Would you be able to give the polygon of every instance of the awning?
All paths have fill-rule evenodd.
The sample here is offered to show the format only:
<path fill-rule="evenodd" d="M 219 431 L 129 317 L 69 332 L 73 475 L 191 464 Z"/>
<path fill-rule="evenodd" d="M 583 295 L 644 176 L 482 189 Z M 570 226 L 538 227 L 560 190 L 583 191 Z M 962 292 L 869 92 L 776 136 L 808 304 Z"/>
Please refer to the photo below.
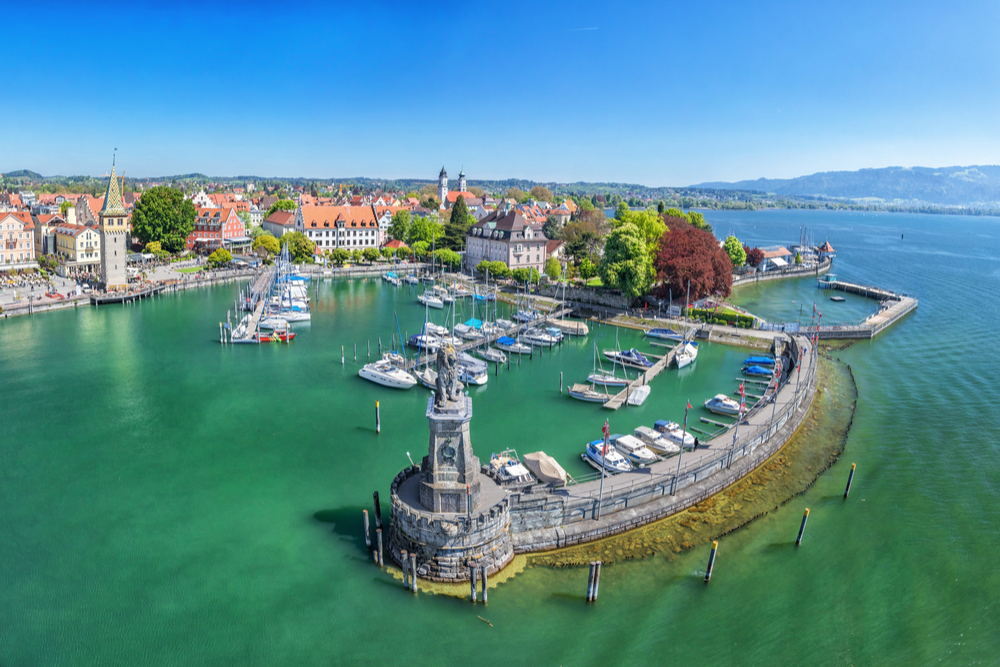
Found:
<path fill-rule="evenodd" d="M 781 267 L 787 266 L 788 262 L 779 257 L 775 257 L 770 260 L 773 265 Z"/>

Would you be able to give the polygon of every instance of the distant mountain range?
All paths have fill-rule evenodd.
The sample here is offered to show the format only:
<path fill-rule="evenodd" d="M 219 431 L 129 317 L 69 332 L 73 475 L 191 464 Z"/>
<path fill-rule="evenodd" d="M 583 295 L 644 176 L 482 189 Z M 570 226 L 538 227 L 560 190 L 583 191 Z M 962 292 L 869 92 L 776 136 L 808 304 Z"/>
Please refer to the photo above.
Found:
<path fill-rule="evenodd" d="M 893 167 L 817 173 L 790 179 L 760 179 L 735 182 L 707 182 L 690 187 L 697 188 L 757 191 L 792 197 L 819 197 L 854 200 L 879 199 L 887 203 L 927 203 L 945 206 L 965 206 L 976 207 L 996 205 L 1000 200 L 1000 165 L 974 165 L 937 168 L 915 167 L 909 168 Z"/>

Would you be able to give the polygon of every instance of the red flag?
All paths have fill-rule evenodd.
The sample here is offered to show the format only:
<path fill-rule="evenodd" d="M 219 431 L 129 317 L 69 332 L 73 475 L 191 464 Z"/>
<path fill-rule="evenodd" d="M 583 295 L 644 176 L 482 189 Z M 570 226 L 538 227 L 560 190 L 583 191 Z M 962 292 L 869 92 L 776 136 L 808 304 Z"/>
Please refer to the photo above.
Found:
<path fill-rule="evenodd" d="M 687 405 L 687 409 L 692 409 L 692 407 L 689 401 L 688 401 Z"/>
<path fill-rule="evenodd" d="M 745 396 L 745 383 L 741 381 L 741 386 L 740 384 L 739 390 L 741 397 Z"/>
<path fill-rule="evenodd" d="M 609 424 L 607 420 L 606 421 L 602 429 L 603 434 L 606 438 L 609 437 L 610 433 Z"/>

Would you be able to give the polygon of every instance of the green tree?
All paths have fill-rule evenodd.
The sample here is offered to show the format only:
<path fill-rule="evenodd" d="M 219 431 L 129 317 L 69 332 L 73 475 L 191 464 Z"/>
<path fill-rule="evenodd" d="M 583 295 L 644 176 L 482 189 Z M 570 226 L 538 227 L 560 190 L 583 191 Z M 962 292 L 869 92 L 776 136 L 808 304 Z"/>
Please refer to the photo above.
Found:
<path fill-rule="evenodd" d="M 713 232 L 713 228 L 705 219 L 702 213 L 694 211 L 691 211 L 686 215 L 691 224 L 698 229 L 709 232 Z"/>
<path fill-rule="evenodd" d="M 616 208 L 615 219 L 621 221 L 626 221 L 626 215 L 630 213 L 630 209 L 628 205 L 624 202 L 620 202 Z"/>
<path fill-rule="evenodd" d="M 461 264 L 461 255 L 453 250 L 445 248 L 439 248 L 434 253 L 434 257 L 437 262 L 454 270 L 458 268 Z"/>
<path fill-rule="evenodd" d="M 734 236 L 730 235 L 725 240 L 723 248 L 731 260 L 734 267 L 738 267 L 743 266 L 746 261 L 747 255 L 742 243 Z"/>
<path fill-rule="evenodd" d="M 391 260 L 395 255 L 397 251 L 393 248 L 384 246 L 378 250 L 382 257 L 386 259 Z"/>
<path fill-rule="evenodd" d="M 604 286 L 620 290 L 626 297 L 635 298 L 647 292 L 652 282 L 653 273 L 650 255 L 647 248 L 643 231 L 631 223 L 622 223 L 611 232 L 606 240 L 604 257 L 597 269 Z"/>
<path fill-rule="evenodd" d="M 406 246 L 401 246 L 396 249 L 396 256 L 401 260 L 409 258 L 412 254 L 412 250 Z"/>
<path fill-rule="evenodd" d="M 276 238 L 269 233 L 265 232 L 253 240 L 253 244 L 250 246 L 257 255 L 263 254 L 265 259 L 276 256 L 281 250 L 281 246 Z"/>
<path fill-rule="evenodd" d="M 798 265 L 802 264 L 803 259 L 801 253 L 797 252 L 794 259 L 795 264 Z"/>
<path fill-rule="evenodd" d="M 463 196 L 459 195 L 455 203 L 450 212 L 450 219 L 444 228 L 445 232 L 442 244 L 446 248 L 459 251 L 464 250 L 465 246 L 465 236 L 474 221 L 474 217 L 469 212 Z"/>
<path fill-rule="evenodd" d="M 579 271 L 581 279 L 588 280 L 597 274 L 597 267 L 593 264 L 589 258 L 584 258 L 580 264 Z"/>
<path fill-rule="evenodd" d="M 527 198 L 527 193 L 517 188 L 511 187 L 505 192 L 504 198 L 509 199 L 513 199 L 519 202 Z"/>
<path fill-rule="evenodd" d="M 488 272 L 490 278 L 497 279 L 510 278 L 511 272 L 505 262 L 499 261 L 494 261 L 482 260 L 475 269 L 485 276 Z"/>
<path fill-rule="evenodd" d="M 553 194 L 547 187 L 540 185 L 536 185 L 530 191 L 531 197 L 538 201 L 547 202 L 551 202 L 555 200 Z"/>
<path fill-rule="evenodd" d="M 650 252 L 651 259 L 659 245 L 660 238 L 669 229 L 661 216 L 650 210 L 635 211 L 627 210 L 622 214 L 620 206 L 612 225 L 617 227 L 627 223 L 635 225 L 642 233 L 647 248 Z"/>
<path fill-rule="evenodd" d="M 514 279 L 522 284 L 537 283 L 540 277 L 538 271 L 533 268 L 525 268 L 512 269 L 511 275 Z"/>
<path fill-rule="evenodd" d="M 411 247 L 415 247 L 415 244 L 422 241 L 430 246 L 433 240 L 443 237 L 445 232 L 444 227 L 437 222 L 436 219 L 429 216 L 418 216 L 412 222 L 410 226 L 408 238 L 406 242 Z"/>
<path fill-rule="evenodd" d="M 357 264 L 361 262 L 363 257 L 360 249 L 353 249 L 350 254 L 352 263 Z"/>
<path fill-rule="evenodd" d="M 562 270 L 562 266 L 556 257 L 549 257 L 545 264 L 545 274 L 554 280 L 558 280 L 561 278 Z"/>
<path fill-rule="evenodd" d="M 290 232 L 281 236 L 280 243 L 282 247 L 287 246 L 290 254 L 293 261 L 298 263 L 307 262 L 312 262 L 316 245 L 302 232 Z"/>
<path fill-rule="evenodd" d="M 542 228 L 543 235 L 547 238 L 553 240 L 560 238 L 560 225 L 555 216 L 548 216 Z"/>
<path fill-rule="evenodd" d="M 409 235 L 409 231 L 411 224 L 411 215 L 409 210 L 401 209 L 393 214 L 391 223 L 387 233 L 392 239 L 407 242 Z"/>
<path fill-rule="evenodd" d="M 276 211 L 292 211 L 296 210 L 297 206 L 294 201 L 287 199 L 279 199 L 271 205 L 263 217 L 267 218 Z"/>
<path fill-rule="evenodd" d="M 66 200 L 60 204 L 60 216 L 65 218 L 66 213 L 69 208 L 74 208 L 75 204 L 70 200 Z"/>
<path fill-rule="evenodd" d="M 157 253 L 162 251 L 162 244 L 158 241 L 153 241 L 146 244 L 144 250 L 147 253 Z"/>
<path fill-rule="evenodd" d="M 152 241 L 160 241 L 163 249 L 176 253 L 185 250 L 187 239 L 194 229 L 196 210 L 192 202 L 184 197 L 183 192 L 177 189 L 165 186 L 156 186 L 145 192 L 136 204 L 132 216 L 132 236 L 136 238 L 144 245 Z"/>
<path fill-rule="evenodd" d="M 342 265 L 350 259 L 350 252 L 343 248 L 336 248 L 329 251 L 328 254 L 331 260 L 335 262 L 338 266 Z"/>
<path fill-rule="evenodd" d="M 596 209 L 590 199 L 586 198 L 579 198 L 578 203 L 577 201 L 580 211 L 592 211 Z"/>
<path fill-rule="evenodd" d="M 415 256 L 419 259 L 424 259 L 428 254 L 430 250 L 430 244 L 427 242 L 422 240 L 416 242 L 412 244 L 412 249 Z"/>
<path fill-rule="evenodd" d="M 231 263 L 233 258 L 230 252 L 224 248 L 217 248 L 208 258 L 208 262 L 214 269 Z"/>

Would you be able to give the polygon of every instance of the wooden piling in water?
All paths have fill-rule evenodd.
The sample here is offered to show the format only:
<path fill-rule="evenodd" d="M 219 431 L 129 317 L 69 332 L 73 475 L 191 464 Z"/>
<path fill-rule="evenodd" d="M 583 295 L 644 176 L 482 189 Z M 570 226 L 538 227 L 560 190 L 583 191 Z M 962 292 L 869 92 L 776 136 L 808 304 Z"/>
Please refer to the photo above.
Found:
<path fill-rule="evenodd" d="M 382 531 L 381 527 L 376 529 L 377 545 L 377 550 L 378 556 L 377 560 L 380 567 L 384 566 L 383 553 L 383 544 Z"/>
<path fill-rule="evenodd" d="M 589 573 L 586 600 L 588 602 L 592 601 L 593 597 L 594 582 L 595 578 L 596 563 L 592 560 L 589 565 Z"/>
<path fill-rule="evenodd" d="M 354 346 L 354 360 L 356 363 L 357 359 L 357 345 L 355 341 Z"/>
<path fill-rule="evenodd" d="M 470 574 L 471 602 L 475 604 L 477 601 L 478 570 L 477 566 L 474 565 L 469 568 Z"/>
<path fill-rule="evenodd" d="M 487 574 L 487 567 L 482 565 L 481 570 L 481 576 L 482 596 L 483 604 L 486 605 L 487 603 L 487 591 L 488 587 Z"/>
<path fill-rule="evenodd" d="M 402 563 L 403 577 L 404 589 L 409 590 L 409 563 L 408 552 L 405 550 L 401 550 L 401 559 Z"/>
<path fill-rule="evenodd" d="M 560 385 L 559 389 L 560 395 L 563 391 L 563 373 L 561 370 L 560 375 Z"/>
<path fill-rule="evenodd" d="M 381 515 L 378 490 L 373 493 L 373 498 L 375 513 L 375 524 L 377 529 L 381 529 L 382 526 Z"/>
<path fill-rule="evenodd" d="M 342 346 L 342 366 L 345 365 L 345 357 L 344 346 Z"/>
<path fill-rule="evenodd" d="M 856 468 L 856 463 L 852 463 L 846 487 L 844 494 L 844 499 L 848 498 Z"/>
<path fill-rule="evenodd" d="M 795 544 L 798 546 L 800 545 L 803 538 L 810 510 L 807 507 L 804 512 L 804 513 L 798 534 Z"/>
<path fill-rule="evenodd" d="M 366 548 L 371 548 L 371 539 L 369 525 L 369 516 L 367 510 L 363 510 L 363 519 L 364 533 Z"/>
<path fill-rule="evenodd" d="M 376 429 L 376 433 L 379 434 L 380 432 L 380 405 L 378 400 L 376 400 L 375 413 Z"/>
<path fill-rule="evenodd" d="M 708 583 L 712 575 L 713 570 L 717 552 L 718 545 L 718 541 L 713 541 L 712 547 L 708 564 L 705 577 L 705 582 Z"/>
<path fill-rule="evenodd" d="M 595 562 L 595 578 L 592 599 L 592 601 L 596 601 L 598 596 L 599 588 L 599 584 L 601 569 L 601 561 L 599 560 Z"/>
<path fill-rule="evenodd" d="M 379 354 L 381 357 L 382 353 L 382 345 L 380 335 L 378 338 L 378 346 Z"/>
<path fill-rule="evenodd" d="M 411 589 L 414 594 L 418 593 L 417 584 L 417 553 L 413 550 L 410 554 L 411 582 Z"/>

